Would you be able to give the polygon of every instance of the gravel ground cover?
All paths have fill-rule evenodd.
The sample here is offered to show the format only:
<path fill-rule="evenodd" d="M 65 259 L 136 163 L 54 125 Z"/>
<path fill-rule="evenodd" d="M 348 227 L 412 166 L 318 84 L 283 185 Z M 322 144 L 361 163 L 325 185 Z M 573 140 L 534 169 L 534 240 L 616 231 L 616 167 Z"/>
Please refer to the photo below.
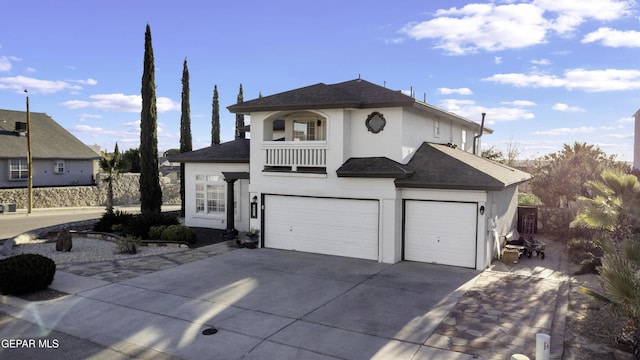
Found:
<path fill-rule="evenodd" d="M 55 242 L 36 241 L 29 243 L 24 243 L 17 245 L 13 248 L 13 255 L 28 253 L 39 254 L 51 258 L 58 265 L 92 262 L 120 260 L 153 255 L 160 255 L 170 253 L 183 252 L 188 250 L 188 248 L 167 246 L 138 246 L 136 254 L 116 254 L 116 243 L 111 241 L 86 238 L 73 238 L 73 246 L 70 252 L 60 252 L 55 249 Z"/>

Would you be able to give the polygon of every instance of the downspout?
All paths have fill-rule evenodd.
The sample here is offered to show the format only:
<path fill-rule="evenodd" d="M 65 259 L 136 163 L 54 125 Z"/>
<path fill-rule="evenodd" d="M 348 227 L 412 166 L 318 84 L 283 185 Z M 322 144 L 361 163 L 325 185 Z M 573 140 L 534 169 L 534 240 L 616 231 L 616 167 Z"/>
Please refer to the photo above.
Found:
<path fill-rule="evenodd" d="M 482 115 L 481 125 L 479 134 L 475 136 L 474 135 L 473 144 L 473 154 L 476 155 L 477 151 L 477 140 L 481 137 L 482 137 L 484 130 L 484 126 L 486 113 L 483 112 Z"/>

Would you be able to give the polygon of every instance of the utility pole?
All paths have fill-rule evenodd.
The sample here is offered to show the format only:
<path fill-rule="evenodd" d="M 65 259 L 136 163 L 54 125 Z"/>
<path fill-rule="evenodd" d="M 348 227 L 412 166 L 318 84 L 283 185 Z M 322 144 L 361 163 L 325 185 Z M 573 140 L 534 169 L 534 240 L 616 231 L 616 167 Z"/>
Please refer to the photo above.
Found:
<path fill-rule="evenodd" d="M 30 114 L 29 107 L 29 98 L 27 94 L 26 99 L 26 106 L 27 128 L 27 132 L 28 154 L 28 214 L 32 214 L 33 198 L 33 175 L 32 157 L 31 134 Z M 28 91 L 25 89 L 25 94 Z"/>

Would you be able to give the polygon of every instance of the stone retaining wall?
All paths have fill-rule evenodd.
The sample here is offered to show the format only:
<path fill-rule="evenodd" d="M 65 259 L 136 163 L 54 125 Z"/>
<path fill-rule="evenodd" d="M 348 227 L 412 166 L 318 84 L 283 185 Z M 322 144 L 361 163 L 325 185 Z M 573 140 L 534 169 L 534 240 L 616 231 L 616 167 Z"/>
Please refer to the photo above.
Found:
<path fill-rule="evenodd" d="M 96 185 L 86 186 L 46 187 L 33 189 L 33 208 L 49 208 L 95 206 L 105 206 L 107 202 L 108 184 L 101 180 L 100 173 Z M 139 204 L 139 180 L 140 174 L 135 173 L 119 174 L 113 185 L 114 191 L 114 205 L 134 205 Z M 28 208 L 28 188 L 22 188 L 18 189 L 0 189 L 0 203 L 15 203 L 18 209 Z M 161 177 L 161 185 L 164 204 L 180 204 L 180 184 L 171 184 Z"/>
<path fill-rule="evenodd" d="M 569 224 L 575 219 L 578 208 L 567 208 L 545 207 L 538 207 L 538 233 L 550 235 L 566 234 L 569 228 Z"/>

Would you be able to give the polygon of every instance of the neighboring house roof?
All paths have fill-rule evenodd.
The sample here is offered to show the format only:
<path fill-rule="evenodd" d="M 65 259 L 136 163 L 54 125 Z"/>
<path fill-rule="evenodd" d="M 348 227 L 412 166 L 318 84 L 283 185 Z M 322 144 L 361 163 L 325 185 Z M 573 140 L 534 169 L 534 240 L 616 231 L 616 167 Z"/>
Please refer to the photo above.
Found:
<path fill-rule="evenodd" d="M 360 177 L 383 178 L 392 178 L 399 179 L 411 176 L 413 172 L 407 169 L 401 164 L 385 157 L 370 157 L 368 158 L 349 158 L 337 171 L 338 177 Z"/>
<path fill-rule="evenodd" d="M 404 94 L 400 91 L 393 90 L 369 82 L 361 78 L 331 85 L 321 83 L 239 103 L 226 107 L 230 112 L 247 114 L 260 111 L 285 111 L 342 108 L 360 109 L 390 107 L 413 107 L 420 110 L 435 113 L 442 117 L 461 122 L 480 128 L 480 125 L 470 120 L 434 106 L 417 100 L 410 96 Z M 485 127 L 482 133 L 492 133 L 493 130 Z"/>
<path fill-rule="evenodd" d="M 62 159 L 77 160 L 96 159 L 100 157 L 92 148 L 83 143 L 68 131 L 54 121 L 51 117 L 44 113 L 30 112 L 32 158 L 37 159 Z M 27 137 L 16 132 L 16 122 L 26 122 L 27 113 L 22 111 L 0 110 L 0 158 L 19 158 L 27 156 Z"/>
<path fill-rule="evenodd" d="M 423 143 L 418 149 L 405 167 L 415 173 L 411 177 L 394 181 L 397 187 L 412 188 L 460 189 L 465 190 L 499 190 L 509 186 L 525 182 L 531 178 L 530 174 L 510 167 L 446 145 L 429 143 Z"/>
<path fill-rule="evenodd" d="M 248 163 L 250 155 L 250 139 L 235 139 L 235 140 L 218 144 L 214 144 L 208 147 L 189 152 L 182 153 L 167 157 L 171 162 L 196 162 L 219 163 Z"/>

